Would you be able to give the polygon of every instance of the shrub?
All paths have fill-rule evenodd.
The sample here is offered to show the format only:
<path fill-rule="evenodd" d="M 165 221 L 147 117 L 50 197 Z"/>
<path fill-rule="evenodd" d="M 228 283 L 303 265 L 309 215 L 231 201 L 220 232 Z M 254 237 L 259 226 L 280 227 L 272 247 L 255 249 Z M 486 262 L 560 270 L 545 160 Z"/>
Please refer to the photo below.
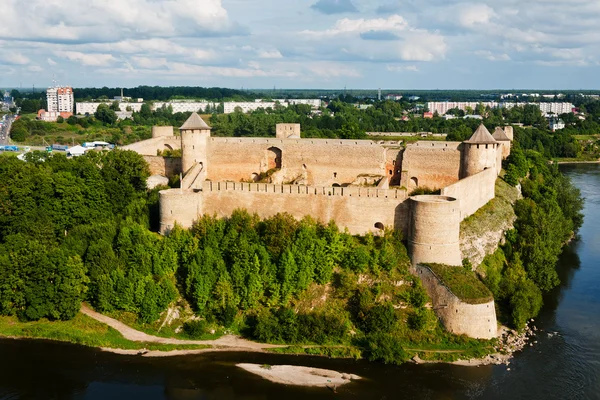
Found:
<path fill-rule="evenodd" d="M 369 311 L 364 326 L 364 330 L 367 332 L 390 332 L 396 324 L 397 319 L 394 308 L 391 303 L 377 304 Z"/>
<path fill-rule="evenodd" d="M 392 335 L 385 333 L 375 333 L 367 336 L 365 343 L 365 351 L 367 359 L 371 361 L 380 361 L 387 364 L 394 364 L 398 365 L 401 364 L 409 358 L 408 354 L 404 350 L 398 341 Z"/>
<path fill-rule="evenodd" d="M 186 335 L 192 339 L 199 339 L 208 332 L 208 325 L 207 321 L 203 320 L 195 320 L 189 321 L 184 323 L 183 327 L 183 331 Z"/>

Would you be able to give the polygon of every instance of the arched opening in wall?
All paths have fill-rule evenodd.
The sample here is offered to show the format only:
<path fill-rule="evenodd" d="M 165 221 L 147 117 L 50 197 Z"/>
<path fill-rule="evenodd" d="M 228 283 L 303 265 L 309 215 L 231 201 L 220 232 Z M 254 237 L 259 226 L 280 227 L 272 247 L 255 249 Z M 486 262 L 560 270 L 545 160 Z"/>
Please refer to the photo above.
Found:
<path fill-rule="evenodd" d="M 333 183 L 332 187 L 341 187 L 341 185 L 337 183 Z"/>
<path fill-rule="evenodd" d="M 414 189 L 418 187 L 418 179 L 416 177 L 412 177 L 409 182 L 409 189 Z"/>
<path fill-rule="evenodd" d="M 267 166 L 268 170 L 275 169 L 281 169 L 282 165 L 282 150 L 276 147 L 270 147 L 267 151 Z"/>
<path fill-rule="evenodd" d="M 252 172 L 251 177 L 252 182 L 257 182 L 259 179 L 259 174 L 257 173 L 253 173 Z"/>
<path fill-rule="evenodd" d="M 167 144 L 164 145 L 166 150 L 168 150 L 172 151 L 173 149 L 171 145 Z"/>
<path fill-rule="evenodd" d="M 375 228 L 379 230 L 384 230 L 385 227 L 384 227 L 383 223 L 380 222 L 376 222 L 374 225 Z"/>

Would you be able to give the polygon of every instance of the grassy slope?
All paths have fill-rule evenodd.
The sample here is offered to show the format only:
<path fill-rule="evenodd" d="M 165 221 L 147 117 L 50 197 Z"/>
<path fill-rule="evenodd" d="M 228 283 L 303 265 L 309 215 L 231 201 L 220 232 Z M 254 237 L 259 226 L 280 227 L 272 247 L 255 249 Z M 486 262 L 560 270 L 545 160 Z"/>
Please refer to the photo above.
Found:
<path fill-rule="evenodd" d="M 467 218 L 461 223 L 460 232 L 461 237 L 479 237 L 488 232 L 497 229 L 502 226 L 508 221 L 513 221 L 516 217 L 512 206 L 516 201 L 519 194 L 517 189 L 511 186 L 501 179 L 497 179 L 495 189 L 496 197 L 472 215 Z"/>
<path fill-rule="evenodd" d="M 49 321 L 45 319 L 34 322 L 22 322 L 13 317 L 0 316 L 0 336 L 9 337 L 48 339 L 66 342 L 93 347 L 103 347 L 119 349 L 141 349 L 166 351 L 178 349 L 202 349 L 208 346 L 183 345 L 168 345 L 130 341 L 125 339 L 115 330 L 83 314 L 77 314 L 75 318 L 69 321 Z"/>

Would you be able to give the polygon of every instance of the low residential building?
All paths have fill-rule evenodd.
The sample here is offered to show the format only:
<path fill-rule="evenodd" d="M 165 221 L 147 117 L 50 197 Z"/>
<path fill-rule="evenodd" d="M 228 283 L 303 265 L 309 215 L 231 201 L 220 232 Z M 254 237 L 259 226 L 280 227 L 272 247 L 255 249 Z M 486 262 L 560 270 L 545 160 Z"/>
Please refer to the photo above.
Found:
<path fill-rule="evenodd" d="M 72 113 L 66 112 L 47 111 L 43 109 L 40 109 L 37 114 L 37 119 L 48 122 L 56 122 L 58 119 L 58 117 L 63 117 L 61 118 L 66 119 L 73 115 Z"/>
<path fill-rule="evenodd" d="M 561 119 L 550 119 L 549 123 L 549 127 L 552 132 L 556 132 L 555 131 L 564 129 L 566 125 L 565 124 Z"/>
<path fill-rule="evenodd" d="M 385 100 L 398 101 L 402 99 L 403 97 L 402 95 L 398 94 L 389 94 L 385 95 Z"/>

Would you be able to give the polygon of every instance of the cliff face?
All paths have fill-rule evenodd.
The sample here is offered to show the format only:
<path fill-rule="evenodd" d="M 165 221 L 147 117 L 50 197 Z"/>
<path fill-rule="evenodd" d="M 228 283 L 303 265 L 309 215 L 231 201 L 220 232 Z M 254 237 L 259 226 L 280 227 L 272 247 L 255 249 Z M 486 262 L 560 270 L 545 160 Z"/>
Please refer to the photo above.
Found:
<path fill-rule="evenodd" d="M 504 233 L 514 227 L 514 222 L 516 218 L 513 207 L 514 204 L 521 196 L 520 188 L 516 188 L 512 187 L 499 178 L 496 183 L 496 197 L 473 215 L 466 219 L 461 224 L 460 239 L 460 247 L 463 259 L 468 258 L 474 268 L 478 267 L 486 256 L 493 253 L 504 240 Z"/>

